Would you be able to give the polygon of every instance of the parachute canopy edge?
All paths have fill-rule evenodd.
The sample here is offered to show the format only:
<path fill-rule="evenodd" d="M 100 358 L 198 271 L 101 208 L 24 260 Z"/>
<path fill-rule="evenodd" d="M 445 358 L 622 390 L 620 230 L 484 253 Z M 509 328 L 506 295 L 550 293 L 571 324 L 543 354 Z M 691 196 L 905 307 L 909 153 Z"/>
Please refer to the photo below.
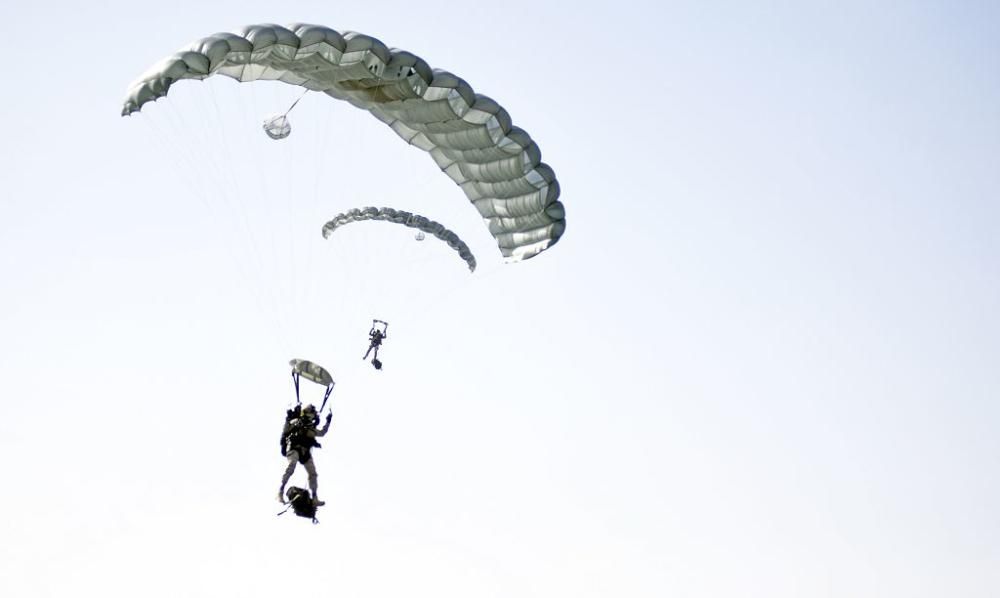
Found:
<path fill-rule="evenodd" d="M 475 271 L 477 264 L 475 257 L 466 243 L 455 233 L 437 222 L 420 215 L 409 212 L 388 207 L 378 208 L 374 207 L 355 208 L 338 214 L 325 224 L 322 229 L 323 237 L 328 239 L 336 229 L 350 223 L 365 221 L 382 221 L 403 225 L 433 236 L 444 242 L 458 253 L 461 258 L 465 260 L 471 273 Z"/>
<path fill-rule="evenodd" d="M 339 32 L 321 25 L 299 24 L 288 25 L 263 24 L 246 26 L 233 33 L 219 33 L 197 40 L 154 66 L 129 86 L 122 112 L 123 116 L 139 111 L 144 104 L 164 97 L 175 82 L 186 79 L 200 80 L 220 74 L 243 82 L 268 79 L 323 92 L 332 99 L 344 101 L 373 115 L 410 144 L 430 153 L 446 176 L 455 181 L 487 222 L 502 254 L 512 262 L 528 259 L 555 245 L 565 228 L 565 212 L 559 200 L 560 190 L 553 170 L 541 160 L 541 151 L 524 129 L 514 126 L 511 117 L 497 101 L 476 92 L 464 79 L 446 71 L 435 69 L 412 53 L 389 48 L 377 39 L 357 32 Z"/>
<path fill-rule="evenodd" d="M 288 364 L 292 367 L 293 373 L 297 374 L 302 378 L 323 386 L 332 387 L 335 383 L 328 371 L 321 366 L 310 361 L 299 359 L 291 359 Z"/>

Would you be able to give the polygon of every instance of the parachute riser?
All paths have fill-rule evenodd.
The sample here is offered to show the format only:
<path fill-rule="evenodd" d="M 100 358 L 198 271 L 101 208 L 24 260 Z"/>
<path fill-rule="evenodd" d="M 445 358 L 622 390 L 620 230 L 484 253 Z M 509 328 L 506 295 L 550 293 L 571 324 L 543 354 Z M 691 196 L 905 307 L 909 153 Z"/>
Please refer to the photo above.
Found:
<path fill-rule="evenodd" d="M 300 375 L 298 372 L 292 371 L 292 377 L 295 390 L 296 400 L 296 405 L 301 405 L 300 392 L 300 387 L 299 383 Z M 334 387 L 332 383 L 331 385 L 327 386 L 325 392 L 321 406 L 318 413 L 322 413 L 326 405 Z"/>
<path fill-rule="evenodd" d="M 327 386 L 324 396 L 323 401 L 320 408 L 319 412 L 321 415 L 323 411 L 331 394 L 333 389 L 333 385 Z"/>

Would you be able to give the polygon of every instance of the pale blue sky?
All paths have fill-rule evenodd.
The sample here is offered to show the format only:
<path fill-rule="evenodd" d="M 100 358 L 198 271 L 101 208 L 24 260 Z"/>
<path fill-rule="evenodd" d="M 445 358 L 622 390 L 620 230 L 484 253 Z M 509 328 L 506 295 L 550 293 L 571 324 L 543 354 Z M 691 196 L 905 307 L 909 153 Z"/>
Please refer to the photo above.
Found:
<path fill-rule="evenodd" d="M 273 596 L 289 590 L 350 597 L 996 596 L 1000 591 L 999 367 L 1000 78 L 999 9 L 989 2 L 832 3 L 612 3 L 571 7 L 515 1 L 500 4 L 271 2 L 4 4 L 0 13 L 8 60 L 0 98 L 5 116 L 0 234 L 0 511 L 0 596 Z M 308 22 L 369 34 L 455 73 L 501 103 L 538 144 L 561 182 L 569 227 L 561 243 L 535 260 L 505 266 L 478 215 L 430 159 L 361 111 L 310 94 L 292 114 L 293 135 L 280 145 L 263 138 L 258 122 L 299 95 L 281 86 L 186 82 L 137 116 L 118 117 L 127 85 L 153 63 L 195 38 L 259 22 Z M 334 373 L 334 428 L 317 457 L 324 507 L 318 527 L 277 513 L 280 418 L 293 393 L 285 364 L 292 357 L 314 358 Z M 437 217 L 469 242 L 481 266 L 471 277 L 450 250 L 374 227 L 321 240 L 324 219 L 349 207 L 387 204 Z M 381 373 L 360 362 L 371 317 L 392 321 Z"/>

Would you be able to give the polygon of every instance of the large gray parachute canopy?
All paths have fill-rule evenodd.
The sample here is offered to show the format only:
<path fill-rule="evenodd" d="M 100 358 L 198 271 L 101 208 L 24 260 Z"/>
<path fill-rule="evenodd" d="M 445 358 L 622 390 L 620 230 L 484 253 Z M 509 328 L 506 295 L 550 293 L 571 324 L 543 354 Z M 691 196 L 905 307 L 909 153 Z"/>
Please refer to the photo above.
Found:
<path fill-rule="evenodd" d="M 528 133 L 512 124 L 509 114 L 494 100 L 476 93 L 464 80 L 448 72 L 431 68 L 425 61 L 407 51 L 390 49 L 377 39 L 355 32 L 341 33 L 319 25 L 294 24 L 287 27 L 265 24 L 246 27 L 236 33 L 219 33 L 197 41 L 154 66 L 131 85 L 121 114 L 128 115 L 141 109 L 143 105 L 166 95 L 173 82 L 185 79 L 201 80 L 220 73 L 240 81 L 275 80 L 321 92 L 371 113 L 409 143 L 429 152 L 442 171 L 458 184 L 486 222 L 503 255 L 511 262 L 531 258 L 556 243 L 565 230 L 565 215 L 554 171 L 541 161 L 541 152 Z"/>
<path fill-rule="evenodd" d="M 310 361 L 298 359 L 293 359 L 288 363 L 292 368 L 293 373 L 297 374 L 302 378 L 323 386 L 332 387 L 335 383 L 328 371 L 321 366 Z"/>
<path fill-rule="evenodd" d="M 338 214 L 323 226 L 322 233 L 324 238 L 328 238 L 337 228 L 349 223 L 372 220 L 379 221 L 385 221 L 404 225 L 432 235 L 445 242 L 461 256 L 469 266 L 470 272 L 474 272 L 476 267 L 476 260 L 466 243 L 459 238 L 455 233 L 436 222 L 425 217 L 405 211 L 388 208 L 365 207 L 360 209 L 356 208 L 343 213 Z"/>

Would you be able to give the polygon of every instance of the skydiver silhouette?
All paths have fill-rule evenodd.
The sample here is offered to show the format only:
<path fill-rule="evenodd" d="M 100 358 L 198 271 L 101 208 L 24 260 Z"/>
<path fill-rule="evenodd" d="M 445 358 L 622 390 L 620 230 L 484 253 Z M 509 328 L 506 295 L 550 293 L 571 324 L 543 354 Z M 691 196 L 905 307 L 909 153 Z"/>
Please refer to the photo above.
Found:
<path fill-rule="evenodd" d="M 378 350 L 383 340 L 387 338 L 387 323 L 380 320 L 373 320 L 372 327 L 369 332 L 369 336 L 370 344 L 367 351 L 362 358 L 363 360 L 367 359 L 369 354 L 374 350 L 372 361 L 373 366 L 377 369 L 381 369 L 382 364 L 378 359 Z M 381 331 L 376 324 L 380 323 L 383 325 Z"/>
<path fill-rule="evenodd" d="M 315 507 L 326 504 L 318 498 L 318 476 L 311 453 L 311 448 L 322 448 L 315 438 L 325 436 L 331 425 L 332 413 L 327 414 L 325 424 L 322 429 L 317 429 L 319 418 L 314 405 L 304 407 L 298 406 L 287 411 L 286 419 L 281 438 L 281 453 L 289 460 L 279 488 L 278 501 L 285 503 L 285 487 L 294 472 L 297 464 L 301 463 L 307 471 L 312 503 Z M 288 499 L 292 499 L 290 488 Z"/>

